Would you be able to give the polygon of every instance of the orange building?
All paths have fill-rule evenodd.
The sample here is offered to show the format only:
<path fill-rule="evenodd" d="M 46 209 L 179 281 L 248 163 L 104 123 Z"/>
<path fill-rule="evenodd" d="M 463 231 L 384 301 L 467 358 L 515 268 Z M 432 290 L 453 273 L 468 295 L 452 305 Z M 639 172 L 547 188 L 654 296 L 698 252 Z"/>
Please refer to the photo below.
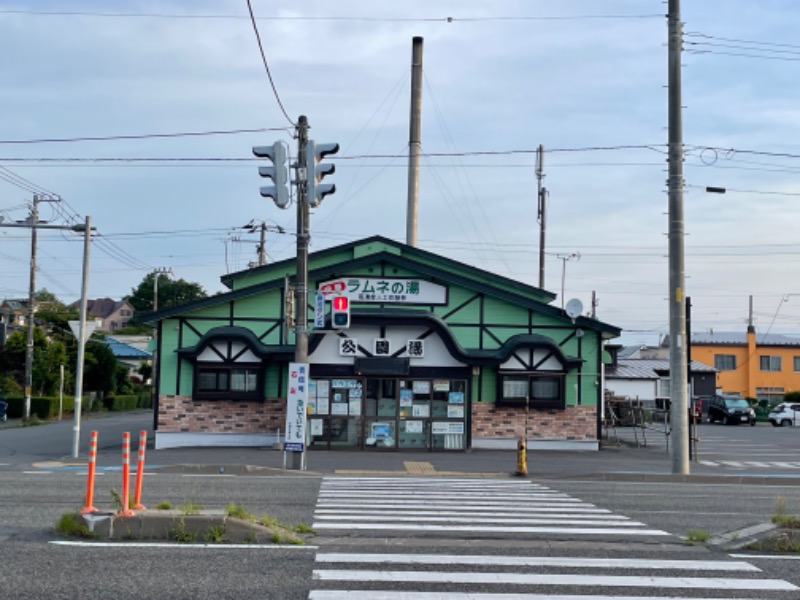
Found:
<path fill-rule="evenodd" d="M 713 332 L 691 334 L 691 359 L 716 367 L 717 391 L 751 398 L 765 399 L 773 403 L 781 400 L 786 392 L 800 390 L 800 338 L 774 334 L 757 334 L 754 327 L 749 327 L 746 333 Z"/>

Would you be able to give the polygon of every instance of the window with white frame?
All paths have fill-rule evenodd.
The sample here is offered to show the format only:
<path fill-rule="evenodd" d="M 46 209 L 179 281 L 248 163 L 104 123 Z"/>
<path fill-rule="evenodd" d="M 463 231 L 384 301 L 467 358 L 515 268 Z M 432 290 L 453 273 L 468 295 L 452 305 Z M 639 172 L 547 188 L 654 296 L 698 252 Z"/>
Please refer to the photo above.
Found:
<path fill-rule="evenodd" d="M 497 405 L 529 406 L 531 408 L 565 408 L 564 377 L 562 373 L 546 374 L 522 373 L 518 374 L 500 373 L 498 377 L 498 390 Z"/>

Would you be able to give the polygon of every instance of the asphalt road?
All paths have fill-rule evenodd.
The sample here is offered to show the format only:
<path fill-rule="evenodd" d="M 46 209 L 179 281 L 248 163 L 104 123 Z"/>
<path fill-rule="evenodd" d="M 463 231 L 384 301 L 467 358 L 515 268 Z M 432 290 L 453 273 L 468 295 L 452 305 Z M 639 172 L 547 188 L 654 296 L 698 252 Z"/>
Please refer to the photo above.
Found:
<path fill-rule="evenodd" d="M 256 515 L 267 513 L 289 524 L 315 523 L 322 486 L 351 480 L 355 497 L 380 476 L 411 489 L 434 480 L 441 489 L 465 479 L 478 482 L 475 491 L 464 491 L 449 501 L 456 507 L 494 493 L 489 489 L 500 482 L 536 485 L 640 523 L 666 535 L 625 540 L 618 537 L 561 533 L 512 533 L 450 530 L 428 531 L 421 526 L 407 530 L 319 530 L 310 547 L 137 546 L 130 542 L 117 547 L 92 544 L 60 545 L 51 528 L 60 515 L 83 505 L 86 457 L 70 457 L 72 423 L 64 422 L 37 427 L 1 429 L 0 437 L 0 589 L 13 591 L 14 600 L 49 598 L 146 598 L 150 599 L 257 598 L 304 599 L 342 586 L 319 578 L 350 576 L 354 565 L 319 564 L 317 557 L 399 552 L 405 555 L 438 555 L 457 562 L 462 554 L 501 558 L 535 556 L 688 561 L 692 564 L 744 560 L 761 571 L 727 576 L 800 584 L 800 561 L 756 557 L 738 558 L 721 542 L 736 538 L 742 530 L 768 523 L 782 498 L 791 513 L 800 514 L 800 486 L 792 468 L 769 463 L 792 463 L 800 429 L 701 426 L 700 453 L 690 478 L 670 476 L 670 456 L 664 447 L 611 447 L 592 453 L 530 452 L 528 478 L 513 477 L 517 455 L 512 451 L 453 453 L 309 453 L 307 472 L 282 470 L 282 452 L 269 448 L 178 449 L 148 452 L 142 499 L 147 506 L 167 500 L 177 508 L 189 502 L 219 509 L 234 501 Z M 531 599 L 602 593 L 584 585 L 517 584 L 501 581 L 491 584 L 437 583 L 464 571 L 477 578 L 496 572 L 517 576 L 513 567 L 427 565 L 398 567 L 376 566 L 355 571 L 363 578 L 401 571 L 435 579 L 432 583 L 344 583 L 345 589 L 363 589 L 367 599 L 381 597 L 370 591 L 388 587 L 409 592 L 426 586 L 438 593 L 528 593 Z M 149 413 L 109 415 L 85 423 L 84 432 L 98 428 L 101 442 L 95 502 L 100 509 L 113 510 L 112 490 L 120 490 L 119 443 L 122 431 L 138 432 L 152 421 Z M 800 590 L 666 590 L 654 585 L 647 589 L 602 588 L 606 598 L 641 595 L 656 598 L 799 598 Z M 715 544 L 687 545 L 683 539 L 692 530 L 708 532 Z M 685 578 L 688 573 L 672 570 L 657 573 L 669 582 Z M 549 571 L 577 575 L 592 571 L 558 567 Z M 652 576 L 652 572 L 627 569 L 626 576 Z M 368 505 L 350 518 L 366 520 Z M 499 515 L 516 505 L 493 508 Z M 528 569 L 518 576 L 542 571 Z"/>

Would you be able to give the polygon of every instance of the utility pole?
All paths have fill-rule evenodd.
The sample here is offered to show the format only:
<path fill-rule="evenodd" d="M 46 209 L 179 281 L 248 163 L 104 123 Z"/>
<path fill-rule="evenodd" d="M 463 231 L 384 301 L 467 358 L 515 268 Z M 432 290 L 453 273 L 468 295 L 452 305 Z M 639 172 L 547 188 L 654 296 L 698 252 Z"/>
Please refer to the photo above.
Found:
<path fill-rule="evenodd" d="M 154 281 L 153 288 L 154 292 L 153 303 L 153 312 L 157 311 L 158 307 L 158 285 L 159 275 L 161 274 L 172 275 L 172 269 L 167 267 L 162 267 L 154 269 Z"/>
<path fill-rule="evenodd" d="M 670 345 L 669 351 L 670 373 L 672 456 L 672 474 L 688 474 L 690 469 L 688 446 L 688 403 L 687 398 L 688 376 L 686 353 L 686 345 L 690 342 L 686 338 L 684 241 L 682 120 L 681 103 L 681 80 L 682 24 L 680 14 L 680 0 L 668 0 L 668 167 L 669 273 L 669 323 Z"/>
<path fill-rule="evenodd" d="M 308 177 L 314 175 L 308 171 L 315 166 L 307 164 L 306 148 L 308 141 L 308 121 L 306 116 L 301 115 L 298 120 L 297 130 L 298 136 L 298 181 L 297 188 L 299 198 L 297 204 L 297 243 L 295 303 L 295 362 L 302 363 L 308 363 L 308 328 L 307 324 L 308 312 L 308 274 L 309 218 Z"/>
<path fill-rule="evenodd" d="M 408 190 L 407 223 L 406 244 L 416 247 L 417 243 L 417 226 L 419 191 L 419 161 L 421 145 L 421 119 L 423 38 L 415 36 L 412 41 L 412 67 L 409 145 Z"/>
<path fill-rule="evenodd" d="M 546 220 L 546 190 L 543 186 L 544 170 L 544 150 L 543 145 L 539 145 L 537 152 L 537 161 L 536 172 L 538 193 L 537 191 L 538 207 L 538 222 L 540 226 L 539 253 L 539 288 L 544 290 L 545 284 L 545 242 Z"/>
<path fill-rule="evenodd" d="M 84 251 L 80 305 L 79 322 L 78 349 L 75 385 L 74 408 L 73 440 L 72 457 L 77 458 L 79 454 L 79 446 L 81 414 L 85 352 L 87 333 L 88 278 L 89 264 L 89 256 L 91 237 L 91 217 L 87 215 L 84 230 Z"/>
<path fill-rule="evenodd" d="M 35 277 L 36 271 L 37 247 L 38 203 L 43 202 L 57 202 L 61 199 L 56 196 L 46 196 L 34 193 L 29 221 L 31 230 L 31 249 L 29 283 L 28 308 L 27 331 L 25 362 L 25 404 L 24 415 L 25 419 L 29 419 L 30 415 L 33 375 L 34 337 L 35 321 Z"/>
<path fill-rule="evenodd" d="M 558 259 L 562 260 L 562 266 L 561 289 L 561 308 L 564 309 L 565 301 L 564 303 L 565 289 L 565 281 L 566 263 L 568 260 L 575 259 L 580 260 L 580 253 L 576 253 L 562 254 L 557 254 Z"/>
<path fill-rule="evenodd" d="M 248 265 L 252 268 L 254 266 L 262 266 L 266 264 L 266 232 L 271 231 L 276 232 L 281 234 L 285 233 L 284 228 L 278 225 L 271 226 L 266 224 L 263 220 L 259 222 L 253 219 L 246 225 L 242 228 L 250 232 L 260 231 L 260 241 L 257 247 L 257 252 L 258 260 L 256 264 L 251 263 Z"/>

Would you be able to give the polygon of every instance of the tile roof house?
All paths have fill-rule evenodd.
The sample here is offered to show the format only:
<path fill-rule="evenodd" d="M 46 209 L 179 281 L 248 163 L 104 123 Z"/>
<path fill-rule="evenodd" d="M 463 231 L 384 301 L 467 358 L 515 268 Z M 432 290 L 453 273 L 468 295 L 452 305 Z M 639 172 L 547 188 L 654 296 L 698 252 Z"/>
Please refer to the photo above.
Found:
<path fill-rule="evenodd" d="M 132 318 L 134 314 L 134 308 L 130 303 L 124 300 L 118 301 L 108 298 L 101 298 L 93 300 L 87 300 L 87 311 L 90 317 L 102 321 L 102 325 L 98 329 L 108 332 L 113 332 L 126 326 Z"/>

